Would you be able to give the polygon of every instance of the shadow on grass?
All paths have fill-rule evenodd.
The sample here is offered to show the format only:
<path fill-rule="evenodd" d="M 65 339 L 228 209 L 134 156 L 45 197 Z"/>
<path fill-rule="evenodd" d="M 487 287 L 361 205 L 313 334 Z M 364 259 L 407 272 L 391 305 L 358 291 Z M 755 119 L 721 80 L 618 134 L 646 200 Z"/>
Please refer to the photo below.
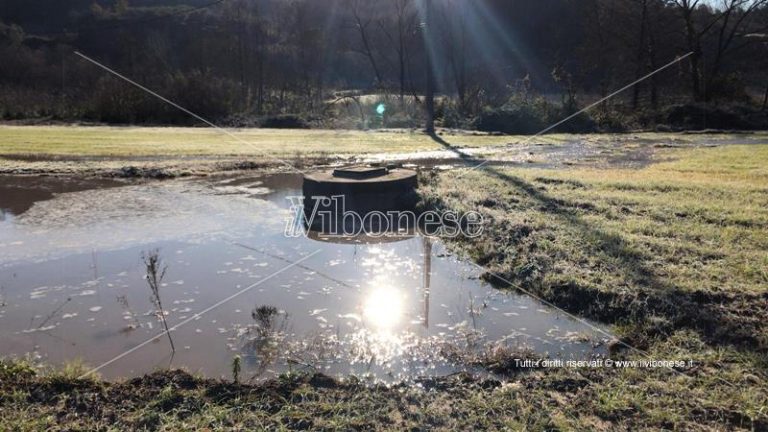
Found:
<path fill-rule="evenodd" d="M 554 217 L 561 223 L 574 228 L 584 237 L 590 240 L 593 255 L 607 255 L 629 285 L 630 290 L 602 289 L 572 281 L 556 286 L 545 286 L 538 282 L 524 287 L 568 311 L 613 324 L 641 325 L 643 329 L 631 343 L 646 346 L 643 336 L 667 336 L 679 328 L 689 328 L 700 334 L 703 339 L 714 345 L 734 345 L 755 352 L 768 353 L 768 348 L 763 337 L 765 312 L 768 308 L 768 295 L 683 290 L 654 272 L 654 257 L 637 250 L 620 235 L 604 232 L 583 219 L 578 212 L 585 205 L 553 197 L 525 179 L 510 174 L 486 163 L 481 170 L 521 192 L 540 206 L 541 211 Z M 509 286 L 499 276 L 513 282 L 519 278 L 513 269 L 505 269 L 497 276 L 489 273 L 485 278 L 498 286 Z M 463 160 L 476 165 L 484 162 L 464 152 L 437 136 L 432 136 L 434 140 L 460 156 Z"/>
<path fill-rule="evenodd" d="M 458 158 L 465 162 L 469 166 L 474 165 L 478 165 L 485 162 L 484 160 L 475 157 L 461 150 L 461 148 L 455 146 L 446 141 L 439 135 L 433 131 L 428 133 L 429 136 L 432 140 L 441 145 L 446 149 L 456 154 Z"/>

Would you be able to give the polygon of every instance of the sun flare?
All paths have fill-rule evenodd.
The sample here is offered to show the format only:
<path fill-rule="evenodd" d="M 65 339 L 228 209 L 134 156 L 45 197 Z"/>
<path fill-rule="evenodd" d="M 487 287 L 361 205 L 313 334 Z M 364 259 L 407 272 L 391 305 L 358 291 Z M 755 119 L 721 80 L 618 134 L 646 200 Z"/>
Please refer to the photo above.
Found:
<path fill-rule="evenodd" d="M 364 301 L 363 308 L 363 318 L 365 322 L 378 329 L 384 330 L 393 328 L 402 321 L 404 303 L 403 294 L 399 291 L 391 287 L 375 287 L 367 296 Z"/>

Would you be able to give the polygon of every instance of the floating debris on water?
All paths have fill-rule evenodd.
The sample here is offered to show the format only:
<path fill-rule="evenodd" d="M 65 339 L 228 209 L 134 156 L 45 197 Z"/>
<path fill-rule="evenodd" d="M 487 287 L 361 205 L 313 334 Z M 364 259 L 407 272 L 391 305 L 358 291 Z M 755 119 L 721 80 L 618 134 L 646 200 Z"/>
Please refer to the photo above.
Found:
<path fill-rule="evenodd" d="M 580 324 L 525 296 L 495 290 L 480 279 L 477 268 L 447 253 L 440 242 L 417 236 L 383 244 L 345 243 L 286 237 L 282 233 L 290 204 L 285 198 L 301 191 L 271 187 L 269 197 L 229 188 L 224 196 L 210 180 L 173 180 L 163 184 L 131 185 L 113 190 L 109 201 L 100 190 L 58 195 L 15 226 L 13 221 L 0 227 L 11 242 L 24 243 L 13 250 L 12 260 L 0 268 L 4 299 L 14 299 L 1 313 L 0 343 L 13 340 L 8 355 L 39 351 L 51 362 L 65 362 L 75 355 L 68 344 L 77 343 L 77 355 L 89 361 L 113 357 L 161 333 L 162 326 L 154 328 L 159 318 L 146 293 L 139 258 L 142 251 L 154 248 L 168 250 L 173 259 L 163 302 L 172 308 L 165 311 L 174 324 L 191 323 L 171 330 L 184 349 L 176 353 L 173 363 L 212 376 L 228 375 L 233 351 L 243 357 L 243 372 L 261 378 L 300 368 L 321 370 L 331 374 L 352 373 L 390 382 L 426 375 L 450 374 L 470 368 L 460 360 L 489 346 L 523 347 L 556 356 L 586 358 L 598 352 L 593 347 L 601 338 Z M 148 345 L 102 370 L 105 377 L 137 375 L 151 370 L 168 355 L 168 344 L 157 343 Z M 319 248 L 323 252 L 295 266 L 289 264 Z M 191 312 L 204 310 L 231 296 L 236 296 L 200 317 Z M 64 310 L 55 310 L 71 292 L 74 297 Z M 260 305 L 273 305 L 260 316 L 251 314 Z M 98 254 L 98 278 L 94 266 L 93 255 Z M 51 250 L 49 242 L 66 246 Z M 88 208 L 88 212 L 73 212 L 74 208 Z M 49 309 L 55 312 L 45 324 Z M 118 206 L 115 196 L 125 200 Z"/>

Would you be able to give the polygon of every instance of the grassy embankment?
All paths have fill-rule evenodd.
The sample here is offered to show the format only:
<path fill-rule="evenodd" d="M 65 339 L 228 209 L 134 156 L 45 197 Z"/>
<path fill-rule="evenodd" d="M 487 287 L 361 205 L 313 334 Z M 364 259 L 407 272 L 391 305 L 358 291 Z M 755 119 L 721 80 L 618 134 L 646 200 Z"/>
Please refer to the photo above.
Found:
<path fill-rule="evenodd" d="M 462 244 L 475 260 L 497 274 L 566 307 L 601 320 L 631 324 L 641 321 L 662 334 L 681 327 L 699 331 L 712 342 L 728 342 L 760 349 L 768 348 L 764 309 L 768 283 L 768 144 L 689 149 L 665 149 L 654 157 L 658 159 L 673 158 L 640 170 L 571 168 L 566 170 L 512 169 L 489 169 L 469 171 L 466 175 L 434 174 L 423 191 L 427 205 L 483 212 L 490 224 L 483 237 Z"/>

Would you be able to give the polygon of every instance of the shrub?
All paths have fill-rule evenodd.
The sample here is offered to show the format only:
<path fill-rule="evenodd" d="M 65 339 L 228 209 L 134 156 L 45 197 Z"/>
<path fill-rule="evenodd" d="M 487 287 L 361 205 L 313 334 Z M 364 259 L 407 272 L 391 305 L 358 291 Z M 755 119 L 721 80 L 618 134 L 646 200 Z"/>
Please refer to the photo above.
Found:
<path fill-rule="evenodd" d="M 438 116 L 441 120 L 441 125 L 446 128 L 464 129 L 471 125 L 469 125 L 465 116 L 456 102 L 448 100 L 439 105 Z"/>
<path fill-rule="evenodd" d="M 582 112 L 552 130 L 551 132 L 570 133 L 590 133 L 598 131 L 598 125 L 588 112 Z M 551 118 L 548 124 L 554 124 L 564 119 L 573 114 L 573 112 L 560 109 L 557 118 Z"/>
<path fill-rule="evenodd" d="M 475 120 L 474 125 L 476 129 L 487 132 L 500 132 L 510 134 L 535 134 L 571 115 L 573 111 L 567 107 L 555 105 L 542 98 L 521 101 L 514 98 L 498 109 L 485 109 Z M 550 132 L 579 133 L 593 132 L 597 130 L 596 122 L 585 112 L 580 114 L 555 128 Z"/>
<path fill-rule="evenodd" d="M 396 113 L 386 119 L 385 127 L 394 128 L 414 128 L 418 127 L 422 125 L 423 121 L 422 119 L 411 116 L 406 113 Z"/>
<path fill-rule="evenodd" d="M 89 107 L 85 115 L 88 119 L 110 123 L 128 123 L 196 124 L 200 122 L 188 114 L 131 85 L 111 76 L 105 75 L 97 80 L 93 87 Z M 237 96 L 236 84 L 230 81 L 213 77 L 203 71 L 193 71 L 185 75 L 179 73 L 169 75 L 148 84 L 147 87 L 161 89 L 162 94 L 192 112 L 211 121 L 217 122 L 235 109 Z"/>
<path fill-rule="evenodd" d="M 292 129 L 308 129 L 309 125 L 305 119 L 298 115 L 292 114 L 280 114 L 282 115 L 270 116 L 263 118 L 260 125 L 263 128 L 272 128 L 281 129 L 285 128 Z"/>
<path fill-rule="evenodd" d="M 674 129 L 682 130 L 709 129 L 738 129 L 747 130 L 768 128 L 768 113 L 762 112 L 745 105 L 736 105 L 725 107 L 697 104 L 685 104 L 668 107 L 662 114 L 662 122 L 668 124 Z"/>
<path fill-rule="evenodd" d="M 545 120 L 527 105 L 513 107 L 506 107 L 498 109 L 485 109 L 477 118 L 474 125 L 477 130 L 488 132 L 500 132 L 510 134 L 532 134 L 537 132 L 545 127 Z"/>

